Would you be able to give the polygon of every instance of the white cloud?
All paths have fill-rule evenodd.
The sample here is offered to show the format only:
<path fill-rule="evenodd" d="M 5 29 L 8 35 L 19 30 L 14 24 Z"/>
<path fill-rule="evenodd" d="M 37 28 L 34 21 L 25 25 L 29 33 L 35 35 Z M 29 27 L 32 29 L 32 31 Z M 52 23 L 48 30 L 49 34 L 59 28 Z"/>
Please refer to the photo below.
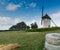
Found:
<path fill-rule="evenodd" d="M 13 23 L 14 25 L 22 21 L 18 18 L 15 18 L 13 21 Z"/>
<path fill-rule="evenodd" d="M 52 19 L 57 26 L 60 26 L 60 10 L 59 12 L 51 14 L 50 15 Z M 52 22 L 52 26 L 56 26 L 53 24 Z"/>
<path fill-rule="evenodd" d="M 15 10 L 20 7 L 22 6 L 18 4 L 9 4 L 6 6 L 6 10 L 11 10 L 9 11 Z"/>
<path fill-rule="evenodd" d="M 25 23 L 30 26 L 31 26 L 32 23 L 37 22 L 38 27 L 41 28 L 41 21 L 33 19 L 34 20 L 32 20 L 28 22 Z"/>
<path fill-rule="evenodd" d="M 17 23 L 21 22 L 22 21 L 18 18 L 11 19 L 13 18 L 10 17 L 1 17 L 0 15 L 0 30 L 5 30 L 10 28 L 11 26 L 16 24 Z"/>
<path fill-rule="evenodd" d="M 29 7 L 35 8 L 37 4 L 33 2 L 29 4 Z"/>
<path fill-rule="evenodd" d="M 60 11 L 56 13 L 54 13 L 50 16 L 57 18 L 57 17 L 60 18 Z"/>

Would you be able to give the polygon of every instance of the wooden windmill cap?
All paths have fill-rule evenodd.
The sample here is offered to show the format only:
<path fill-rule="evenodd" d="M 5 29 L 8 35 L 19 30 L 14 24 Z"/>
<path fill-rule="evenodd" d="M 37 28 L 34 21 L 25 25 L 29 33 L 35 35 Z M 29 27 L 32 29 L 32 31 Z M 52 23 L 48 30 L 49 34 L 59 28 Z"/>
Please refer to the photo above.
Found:
<path fill-rule="evenodd" d="M 46 19 L 46 18 L 51 20 L 51 19 L 48 15 L 47 13 L 46 15 L 42 17 L 42 19 Z"/>

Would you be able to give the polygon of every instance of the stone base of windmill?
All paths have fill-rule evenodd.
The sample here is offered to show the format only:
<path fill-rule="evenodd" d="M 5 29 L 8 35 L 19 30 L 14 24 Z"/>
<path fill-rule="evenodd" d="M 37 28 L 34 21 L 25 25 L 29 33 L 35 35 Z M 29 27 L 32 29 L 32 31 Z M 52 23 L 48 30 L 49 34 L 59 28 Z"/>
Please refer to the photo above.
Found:
<path fill-rule="evenodd" d="M 60 34 L 58 33 L 49 33 L 51 34 L 47 34 L 46 37 L 45 46 L 44 50 L 60 50 Z"/>

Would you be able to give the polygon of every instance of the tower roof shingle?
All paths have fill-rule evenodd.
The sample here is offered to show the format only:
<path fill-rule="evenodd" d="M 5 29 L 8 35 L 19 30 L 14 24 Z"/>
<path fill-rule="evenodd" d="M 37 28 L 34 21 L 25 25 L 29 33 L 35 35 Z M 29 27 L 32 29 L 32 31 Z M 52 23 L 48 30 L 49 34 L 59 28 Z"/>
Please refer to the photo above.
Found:
<path fill-rule="evenodd" d="M 42 17 L 42 19 L 46 19 L 46 18 L 51 20 L 51 19 L 48 15 L 47 13 L 46 15 Z"/>

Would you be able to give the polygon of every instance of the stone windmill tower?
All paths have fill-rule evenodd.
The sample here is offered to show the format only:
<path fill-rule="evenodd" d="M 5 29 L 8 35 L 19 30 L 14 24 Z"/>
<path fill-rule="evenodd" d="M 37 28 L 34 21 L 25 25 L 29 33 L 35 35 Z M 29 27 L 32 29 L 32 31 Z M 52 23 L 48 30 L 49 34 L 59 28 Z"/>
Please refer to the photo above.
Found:
<path fill-rule="evenodd" d="M 56 26 L 54 27 L 58 27 L 52 19 L 53 18 L 49 18 L 51 17 L 47 14 L 44 15 L 44 6 L 42 6 L 42 15 L 41 20 L 41 24 L 43 28 L 50 28 L 51 26 L 51 22 Z"/>
<path fill-rule="evenodd" d="M 42 20 L 41 20 L 43 28 L 50 28 L 51 24 L 51 19 L 48 15 L 47 13 L 45 16 L 42 16 Z"/>

